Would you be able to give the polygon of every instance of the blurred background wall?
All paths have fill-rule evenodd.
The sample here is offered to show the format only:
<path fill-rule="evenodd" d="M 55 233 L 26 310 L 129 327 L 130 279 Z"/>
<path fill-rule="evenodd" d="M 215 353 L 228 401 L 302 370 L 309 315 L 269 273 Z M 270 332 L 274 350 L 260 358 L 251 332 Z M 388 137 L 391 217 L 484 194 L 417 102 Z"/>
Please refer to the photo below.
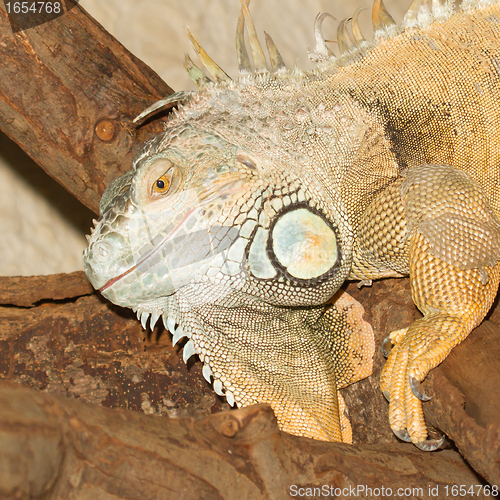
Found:
<path fill-rule="evenodd" d="M 0 275 L 26 275 L 68 272 L 81 269 L 81 253 L 87 243 L 84 236 L 88 232 L 93 214 L 74 199 L 56 182 L 49 177 L 0 131 Z M 188 26 L 214 60 L 232 76 L 237 76 L 234 34 L 240 7 L 238 0 L 81 0 L 79 4 L 132 52 L 150 66 L 175 90 L 195 89 L 183 68 L 184 53 L 188 52 L 197 64 L 183 27 Z M 310 68 L 307 58 L 306 48 L 315 46 L 313 25 L 317 12 L 329 12 L 339 21 L 352 15 L 357 7 L 363 7 L 367 10 L 361 14 L 361 25 L 366 38 L 373 36 L 370 25 L 371 7 L 367 0 L 343 1 L 339 0 L 251 0 L 251 12 L 259 34 L 265 31 L 272 36 L 289 68 L 295 64 L 302 69 Z M 396 20 L 400 22 L 410 1 L 385 0 L 386 6 Z M 328 40 L 336 40 L 336 21 L 326 18 L 323 33 Z M 330 44 L 331 48 L 336 51 L 335 44 Z"/>

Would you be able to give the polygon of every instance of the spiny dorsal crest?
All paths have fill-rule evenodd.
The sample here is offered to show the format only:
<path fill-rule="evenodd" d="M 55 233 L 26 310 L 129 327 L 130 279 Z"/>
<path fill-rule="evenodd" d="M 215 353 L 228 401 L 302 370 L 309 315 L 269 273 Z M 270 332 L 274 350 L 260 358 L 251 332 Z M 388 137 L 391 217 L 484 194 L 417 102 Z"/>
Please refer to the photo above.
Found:
<path fill-rule="evenodd" d="M 408 29 L 424 28 L 436 21 L 442 21 L 451 16 L 454 10 L 454 0 L 413 0 L 400 27 L 386 9 L 382 0 L 374 0 L 372 11 L 372 22 L 375 35 L 374 41 L 368 42 L 361 32 L 358 21 L 362 9 L 358 9 L 351 18 L 345 19 L 340 22 L 337 29 L 337 40 L 339 55 L 337 56 L 326 46 L 327 41 L 322 34 L 322 23 L 328 17 L 335 18 L 327 13 L 318 13 L 314 23 L 316 47 L 308 50 L 309 58 L 320 65 L 320 69 L 325 68 L 329 70 L 336 67 L 349 65 L 352 61 L 359 60 L 369 50 L 373 49 L 380 40 L 394 37 Z M 266 44 L 270 63 L 268 64 L 248 8 L 250 0 L 240 0 L 242 5 L 236 29 L 236 48 L 239 70 L 238 83 L 266 77 L 286 76 L 291 74 L 299 76 L 303 74 L 297 68 L 290 74 L 287 69 L 277 48 L 270 36 L 265 32 Z M 213 79 L 209 78 L 186 54 L 184 65 L 190 77 L 200 90 L 212 86 L 232 84 L 232 79 L 207 53 L 188 28 L 186 28 L 189 39 L 198 57 Z M 181 91 L 173 94 L 157 102 L 145 110 L 132 121 L 139 124 L 150 116 L 168 107 L 186 102 L 193 96 L 194 92 Z M 498 0 L 463 0 L 461 9 L 479 8 L 496 2 Z M 253 61 L 253 68 L 244 40 L 245 23 L 247 25 L 249 42 Z"/>

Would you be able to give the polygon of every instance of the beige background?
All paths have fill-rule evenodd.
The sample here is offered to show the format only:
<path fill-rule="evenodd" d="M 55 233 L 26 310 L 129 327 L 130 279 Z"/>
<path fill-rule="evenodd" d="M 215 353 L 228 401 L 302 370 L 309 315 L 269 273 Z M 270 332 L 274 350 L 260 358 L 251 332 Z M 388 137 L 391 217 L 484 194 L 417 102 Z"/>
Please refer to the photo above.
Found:
<path fill-rule="evenodd" d="M 81 253 L 86 243 L 84 236 L 91 224 L 92 214 L 82 206 L 53 181 L 15 145 L 0 133 L 0 275 L 24 275 L 66 272 L 81 269 Z M 132 52 L 148 64 L 175 90 L 194 89 L 182 66 L 185 51 L 197 62 L 184 31 L 185 24 L 189 27 L 215 61 L 231 75 L 237 75 L 234 43 L 234 34 L 240 4 L 237 0 L 80 0 L 80 4 Z M 252 0 L 251 11 L 259 34 L 265 31 L 272 36 L 289 67 L 309 68 L 306 49 L 314 46 L 313 22 L 318 12 L 330 12 L 339 20 L 351 16 L 358 7 L 368 8 L 361 17 L 366 37 L 371 37 L 372 32 L 369 26 L 371 6 L 366 0 L 347 2 L 336 0 Z M 410 1 L 399 2 L 387 0 L 386 4 L 396 20 L 400 21 Z M 336 23 L 328 18 L 325 22 L 324 35 L 331 40 L 336 40 Z"/>

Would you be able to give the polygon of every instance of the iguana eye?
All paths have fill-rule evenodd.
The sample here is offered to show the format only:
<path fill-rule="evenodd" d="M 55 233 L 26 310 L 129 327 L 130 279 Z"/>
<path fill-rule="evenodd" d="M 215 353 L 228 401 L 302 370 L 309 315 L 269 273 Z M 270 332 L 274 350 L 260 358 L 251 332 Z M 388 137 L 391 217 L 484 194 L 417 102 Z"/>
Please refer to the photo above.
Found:
<path fill-rule="evenodd" d="M 170 167 L 165 173 L 155 179 L 151 186 L 151 196 L 156 197 L 159 195 L 173 194 L 178 188 L 180 184 L 182 179 L 182 175 L 179 169 L 175 166 L 173 166 L 169 161 Z M 162 161 L 158 166 L 165 166 L 166 162 Z M 160 170 L 157 175 L 162 172 Z"/>
<path fill-rule="evenodd" d="M 165 194 L 169 189 L 171 183 L 168 174 L 164 174 L 164 175 L 157 179 L 153 186 L 153 191 L 156 193 L 161 194 Z"/>

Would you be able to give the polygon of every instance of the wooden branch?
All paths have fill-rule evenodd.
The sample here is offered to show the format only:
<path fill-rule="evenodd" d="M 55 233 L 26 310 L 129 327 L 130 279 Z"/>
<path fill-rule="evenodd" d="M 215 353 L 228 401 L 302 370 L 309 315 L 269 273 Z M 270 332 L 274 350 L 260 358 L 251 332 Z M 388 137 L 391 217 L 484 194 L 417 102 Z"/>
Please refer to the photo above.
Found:
<path fill-rule="evenodd" d="M 0 377 L 26 386 L 108 407 L 134 410 L 153 415 L 198 419 L 230 409 L 203 379 L 200 362 L 192 361 L 187 367 L 183 362 L 179 346 L 172 347 L 170 336 L 160 326 L 148 337 L 130 311 L 115 307 L 95 293 L 90 294 L 82 273 L 48 277 L 0 278 L 0 302 L 24 305 L 0 307 Z M 497 327 L 488 321 L 456 348 L 445 362 L 433 371 L 424 384 L 425 391 L 434 395 L 433 401 L 424 404 L 427 421 L 448 435 L 456 444 L 460 452 L 475 469 L 492 484 L 499 484 L 498 451 L 500 380 L 498 361 L 500 354 L 500 338 Z M 377 349 L 373 376 L 343 390 L 353 427 L 356 454 L 364 460 L 377 455 L 379 461 L 384 461 L 382 450 L 412 450 L 423 457 L 442 455 L 418 452 L 412 445 L 399 443 L 388 426 L 387 404 L 378 387 L 379 374 L 385 360 Z M 374 284 L 371 288 L 360 290 L 349 287 L 349 291 L 364 303 L 367 318 L 372 322 L 379 346 L 384 335 L 413 321 L 419 314 L 413 306 L 407 280 L 385 280 Z M 64 283 L 55 296 L 53 290 L 55 283 Z M 392 482 L 376 484 L 395 485 L 400 476 L 395 476 Z M 494 311 L 492 320 L 498 321 L 500 312 Z M 337 463 L 338 470 L 345 474 L 344 468 Z M 25 307 L 35 302 L 36 307 Z M 373 479 L 366 484 L 374 485 Z"/>
<path fill-rule="evenodd" d="M 328 443 L 287 435 L 279 431 L 272 410 L 266 404 L 214 415 L 200 421 L 159 418 L 130 412 L 93 407 L 79 402 L 24 388 L 0 384 L 0 497 L 6 499 L 28 499 L 32 498 L 93 500 L 97 498 L 135 499 L 154 498 L 199 499 L 203 498 L 273 500 L 287 499 L 302 491 L 301 497 L 312 498 L 314 489 L 331 492 L 330 497 L 338 497 L 340 491 L 344 489 L 344 497 L 367 498 L 378 497 L 377 490 L 395 494 L 398 488 L 407 488 L 407 496 L 413 498 L 431 498 L 431 489 L 445 494 L 444 485 L 460 484 L 469 487 L 477 484 L 478 480 L 456 452 L 448 451 L 437 454 L 424 453 L 405 445 L 369 445 L 363 446 Z"/>
<path fill-rule="evenodd" d="M 475 330 L 465 342 L 455 348 L 438 370 L 433 370 L 423 386 L 426 392 L 435 397 L 424 407 L 427 420 L 447 435 L 455 444 L 461 453 L 475 469 L 491 484 L 500 485 L 500 463 L 499 459 L 500 437 L 500 327 L 487 320 Z"/>
<path fill-rule="evenodd" d="M 121 173 L 130 170 L 133 157 L 142 144 L 162 129 L 162 121 L 158 120 L 138 129 L 131 122 L 135 116 L 155 101 L 173 92 L 150 68 L 134 56 L 110 35 L 79 6 L 75 6 L 66 14 L 39 26 L 13 33 L 5 8 L 4 1 L 0 3 L 0 128 L 45 170 L 83 203 L 97 213 L 100 197 L 106 186 Z"/>
<path fill-rule="evenodd" d="M 0 278 L 0 296 L 6 289 L 9 299 L 0 302 L 16 302 L 23 305 L 36 302 L 37 307 L 0 307 L 0 378 L 16 381 L 30 387 L 78 398 L 103 406 L 124 408 L 159 415 L 201 417 L 230 407 L 217 396 L 203 378 L 200 364 L 192 361 L 187 367 L 179 354 L 180 346 L 173 347 L 170 336 L 160 327 L 148 338 L 132 312 L 114 306 L 95 293 L 88 294 L 90 290 L 83 282 L 85 278 L 83 272 L 48 277 Z M 58 282 L 56 301 L 50 300 L 53 285 Z M 40 289 L 43 281 L 49 285 L 45 294 Z"/>
<path fill-rule="evenodd" d="M 32 277 L 28 278 L 22 277 L 0 277 L 0 284 L 1 288 L 0 299 L 0 304 L 19 306 L 26 307 L 31 307 L 43 300 L 63 300 L 92 294 L 95 291 L 88 281 L 83 272 L 79 271 L 74 273 Z"/>

